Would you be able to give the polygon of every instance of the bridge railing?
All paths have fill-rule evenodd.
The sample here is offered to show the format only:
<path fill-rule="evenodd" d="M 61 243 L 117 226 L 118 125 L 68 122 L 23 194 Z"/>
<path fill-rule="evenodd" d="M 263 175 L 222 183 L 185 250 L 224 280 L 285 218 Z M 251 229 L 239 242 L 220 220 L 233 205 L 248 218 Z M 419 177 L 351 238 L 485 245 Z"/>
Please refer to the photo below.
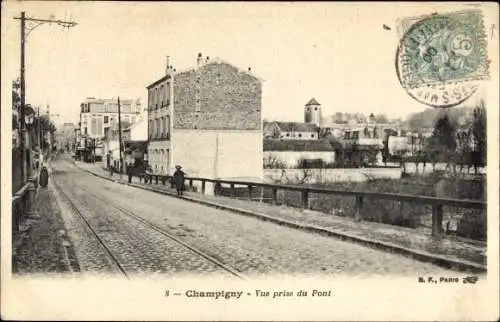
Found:
<path fill-rule="evenodd" d="M 324 194 L 332 196 L 350 197 L 354 198 L 354 218 L 361 221 L 363 218 L 361 211 L 367 199 L 389 200 L 402 203 L 405 202 L 413 204 L 427 205 L 432 207 L 432 236 L 440 235 L 444 232 L 443 225 L 443 212 L 444 207 L 461 208 L 486 211 L 487 203 L 480 200 L 457 199 L 395 193 L 336 190 L 336 189 L 312 187 L 301 185 L 272 184 L 253 182 L 214 179 L 193 177 L 185 177 L 185 181 L 187 181 L 189 189 L 193 189 L 195 182 L 200 182 L 202 195 L 206 193 L 206 183 L 213 183 L 216 191 L 223 184 L 229 186 L 229 197 L 235 197 L 237 193 L 236 186 L 245 186 L 246 198 L 250 200 L 254 199 L 255 195 L 254 191 L 258 188 L 270 190 L 270 202 L 275 205 L 278 204 L 278 191 L 282 190 L 287 191 L 294 191 L 300 194 L 300 207 L 306 209 L 310 209 L 310 196 L 313 194 Z M 167 175 L 147 174 L 143 173 L 139 176 L 141 181 L 144 179 L 146 183 L 153 183 L 173 186 L 172 177 Z"/>
<path fill-rule="evenodd" d="M 23 186 L 12 196 L 12 232 L 14 236 L 19 233 L 21 224 L 25 221 L 28 215 L 32 212 L 33 208 L 33 194 L 35 187 L 36 177 L 32 178 Z"/>

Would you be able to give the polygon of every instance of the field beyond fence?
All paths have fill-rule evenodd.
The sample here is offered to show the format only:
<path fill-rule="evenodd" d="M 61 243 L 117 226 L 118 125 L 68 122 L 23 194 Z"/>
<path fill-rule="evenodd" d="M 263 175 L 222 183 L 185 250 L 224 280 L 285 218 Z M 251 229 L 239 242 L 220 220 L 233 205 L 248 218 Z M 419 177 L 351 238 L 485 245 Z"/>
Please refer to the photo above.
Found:
<path fill-rule="evenodd" d="M 436 173 L 397 179 L 376 179 L 363 182 L 344 182 L 311 184 L 306 187 L 336 189 L 334 190 L 408 194 L 433 197 L 477 200 L 484 201 L 486 197 L 485 184 L 485 177 L 463 178 L 441 178 Z M 412 228 L 432 227 L 432 206 L 417 202 L 399 201 L 387 199 L 378 199 L 366 197 L 363 201 L 361 212 L 363 220 L 378 222 Z M 447 233 L 478 240 L 486 240 L 486 211 L 478 209 L 468 209 L 445 206 L 443 210 L 443 230 Z M 322 212 L 328 215 L 354 217 L 356 212 L 356 199 L 351 196 L 344 196 L 311 192 L 309 196 L 309 209 Z M 277 193 L 277 201 L 278 205 L 301 207 L 301 192 L 281 189 Z M 251 198 L 265 202 L 272 202 L 273 189 L 265 188 L 254 188 Z M 235 197 L 244 198 L 248 196 L 247 188 L 242 187 L 234 189 Z M 222 188 L 217 194 L 230 196 L 231 192 L 226 188 Z"/>

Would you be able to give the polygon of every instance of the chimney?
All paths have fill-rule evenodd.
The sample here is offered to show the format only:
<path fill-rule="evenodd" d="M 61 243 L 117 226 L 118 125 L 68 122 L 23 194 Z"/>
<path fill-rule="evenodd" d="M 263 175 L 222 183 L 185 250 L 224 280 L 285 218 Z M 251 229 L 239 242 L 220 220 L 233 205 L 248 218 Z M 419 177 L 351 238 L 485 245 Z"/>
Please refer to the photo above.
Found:
<path fill-rule="evenodd" d="M 170 56 L 166 56 L 166 67 L 165 74 L 169 74 L 170 68 Z"/>
<path fill-rule="evenodd" d="M 202 53 L 198 53 L 197 62 L 197 66 L 200 66 L 202 61 Z"/>

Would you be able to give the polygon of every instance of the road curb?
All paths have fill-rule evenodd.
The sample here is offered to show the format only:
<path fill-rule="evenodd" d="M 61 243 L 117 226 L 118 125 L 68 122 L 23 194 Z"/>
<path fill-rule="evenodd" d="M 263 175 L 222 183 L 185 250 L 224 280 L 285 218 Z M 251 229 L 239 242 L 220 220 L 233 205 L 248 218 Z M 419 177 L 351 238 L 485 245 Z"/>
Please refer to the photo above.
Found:
<path fill-rule="evenodd" d="M 332 230 L 312 225 L 307 225 L 279 218 L 272 217 L 264 214 L 229 206 L 185 196 L 179 196 L 176 194 L 152 187 L 147 187 L 133 183 L 126 183 L 104 176 L 95 173 L 89 170 L 82 168 L 75 164 L 79 168 L 84 171 L 95 176 L 106 180 L 157 193 L 216 208 L 229 211 L 275 223 L 292 228 L 334 237 L 341 240 L 355 243 L 392 253 L 397 253 L 420 261 L 427 262 L 449 269 L 477 273 L 485 273 L 488 268 L 484 265 L 465 260 L 450 258 L 445 256 L 433 254 L 425 251 L 412 249 L 391 243 L 387 242 L 379 241 Z"/>
<path fill-rule="evenodd" d="M 60 217 L 64 225 L 63 230 L 64 233 L 60 236 L 61 244 L 63 251 L 65 264 L 67 268 L 69 273 L 74 274 L 80 273 L 81 271 L 80 265 L 77 257 L 75 253 L 74 246 L 71 240 L 69 239 L 65 221 L 64 220 L 62 213 L 64 211 L 62 205 L 60 197 L 58 192 L 51 178 L 49 177 L 47 189 L 52 192 L 53 198 L 51 198 L 51 202 L 53 207 L 57 213 L 56 215 Z"/>

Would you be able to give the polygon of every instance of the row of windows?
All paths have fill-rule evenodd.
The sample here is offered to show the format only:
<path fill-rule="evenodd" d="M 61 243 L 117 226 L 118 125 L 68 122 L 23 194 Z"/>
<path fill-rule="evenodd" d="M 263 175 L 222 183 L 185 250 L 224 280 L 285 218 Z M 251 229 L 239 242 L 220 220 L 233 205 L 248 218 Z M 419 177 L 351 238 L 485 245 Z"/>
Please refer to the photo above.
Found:
<path fill-rule="evenodd" d="M 129 122 L 133 124 L 134 124 L 136 120 L 136 116 L 123 115 L 121 118 L 122 122 Z M 118 118 L 116 114 L 115 113 L 115 117 L 106 115 L 103 116 L 103 122 L 106 124 L 110 122 L 111 121 L 118 120 Z M 101 115 L 99 115 L 93 114 L 92 117 L 83 116 L 83 123 L 85 124 L 87 123 L 87 119 L 91 119 L 97 117 L 101 117 Z"/>
<path fill-rule="evenodd" d="M 297 134 L 290 135 L 292 134 L 288 133 L 285 133 L 287 134 L 280 136 L 283 137 L 297 137 L 302 138 L 302 134 L 301 133 Z M 315 134 L 311 134 L 310 137 L 313 138 L 315 137 Z M 306 135 L 303 136 L 306 137 Z"/>
<path fill-rule="evenodd" d="M 169 153 L 169 149 L 153 149 L 149 150 L 149 152 L 151 155 L 157 154 L 158 155 L 167 154 Z"/>
<path fill-rule="evenodd" d="M 112 112 L 117 113 L 118 111 L 118 104 L 116 103 L 82 103 L 81 106 L 81 113 L 87 113 L 91 112 L 98 113 L 102 112 L 107 113 Z M 132 105 L 130 104 L 121 104 L 120 107 L 120 111 L 124 113 L 131 113 L 132 111 Z"/>
<path fill-rule="evenodd" d="M 378 128 L 374 128 L 373 131 L 371 131 L 367 128 L 366 127 L 362 133 L 362 138 L 372 138 L 379 139 Z M 346 131 L 344 134 L 344 139 L 359 139 L 361 134 L 360 131 Z"/>
<path fill-rule="evenodd" d="M 155 136 L 157 137 L 162 134 L 166 134 L 170 132 L 170 116 L 167 116 L 163 117 L 157 118 L 153 120 L 149 120 L 149 135 L 151 136 Z"/>
<path fill-rule="evenodd" d="M 160 107 L 167 106 L 170 104 L 170 83 L 166 83 L 166 87 L 163 84 L 158 87 L 149 90 L 148 96 L 148 100 L 150 109 L 155 109 Z"/>

